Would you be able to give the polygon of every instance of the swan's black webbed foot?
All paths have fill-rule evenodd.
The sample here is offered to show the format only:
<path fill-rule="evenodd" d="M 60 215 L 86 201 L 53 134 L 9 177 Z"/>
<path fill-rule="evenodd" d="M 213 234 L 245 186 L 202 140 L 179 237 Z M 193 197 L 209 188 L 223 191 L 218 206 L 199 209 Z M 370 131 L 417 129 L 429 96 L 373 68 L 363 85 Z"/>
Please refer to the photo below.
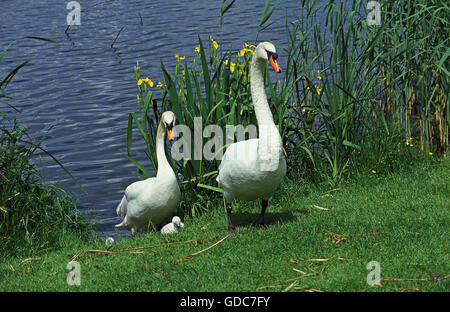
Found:
<path fill-rule="evenodd" d="M 231 224 L 231 225 L 228 226 L 228 232 L 233 233 L 238 233 L 238 231 L 235 227 L 235 226 Z"/>
<path fill-rule="evenodd" d="M 231 219 L 231 214 L 232 208 L 231 203 L 227 203 L 226 206 L 227 213 L 228 219 L 228 231 L 231 233 L 236 233 L 238 232 L 234 225 L 232 224 Z"/>
<path fill-rule="evenodd" d="M 260 216 L 258 218 L 253 224 L 254 227 L 260 227 L 264 226 L 264 218 L 266 209 L 268 204 L 268 200 L 264 200 L 263 198 L 262 203 L 262 207 Z"/>
<path fill-rule="evenodd" d="M 260 228 L 264 226 L 264 217 L 260 215 L 256 221 L 254 221 L 252 225 L 255 227 Z"/>

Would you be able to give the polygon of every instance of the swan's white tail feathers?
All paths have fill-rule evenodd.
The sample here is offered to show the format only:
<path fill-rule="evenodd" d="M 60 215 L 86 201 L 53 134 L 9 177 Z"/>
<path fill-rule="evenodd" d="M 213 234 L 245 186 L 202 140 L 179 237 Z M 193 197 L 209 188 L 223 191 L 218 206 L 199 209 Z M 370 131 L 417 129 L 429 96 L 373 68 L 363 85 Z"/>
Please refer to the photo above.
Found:
<path fill-rule="evenodd" d="M 123 196 L 123 197 L 120 203 L 117 207 L 116 211 L 117 215 L 124 219 L 126 217 L 127 211 L 127 201 L 126 196 Z"/>
<path fill-rule="evenodd" d="M 127 205 L 127 201 L 126 196 L 123 196 L 123 197 L 120 203 L 117 207 L 116 211 L 117 215 L 121 217 L 124 220 L 119 224 L 115 225 L 116 228 L 126 227 L 126 223 Z"/>

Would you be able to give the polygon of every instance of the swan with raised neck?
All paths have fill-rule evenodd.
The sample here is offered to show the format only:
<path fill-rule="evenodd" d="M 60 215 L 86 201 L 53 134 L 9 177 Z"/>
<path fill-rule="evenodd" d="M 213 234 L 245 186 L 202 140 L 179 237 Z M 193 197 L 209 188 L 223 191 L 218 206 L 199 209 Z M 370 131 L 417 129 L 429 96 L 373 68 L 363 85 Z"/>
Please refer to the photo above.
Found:
<path fill-rule="evenodd" d="M 279 132 L 274 122 L 272 113 L 267 100 L 264 84 L 264 77 L 265 67 L 268 61 L 275 71 L 279 73 L 283 70 L 278 62 L 278 55 L 274 45 L 269 42 L 262 42 L 256 48 L 252 59 L 250 75 L 251 93 L 256 117 L 258 124 L 259 138 L 242 141 L 233 144 L 228 147 L 222 159 L 217 180 L 223 190 L 227 207 L 228 221 L 228 230 L 232 232 L 237 231 L 231 221 L 231 203 L 232 199 L 251 200 L 262 198 L 262 207 L 261 214 L 255 224 L 262 225 L 268 201 L 281 182 L 286 172 L 286 162 L 282 150 L 282 140 Z"/>

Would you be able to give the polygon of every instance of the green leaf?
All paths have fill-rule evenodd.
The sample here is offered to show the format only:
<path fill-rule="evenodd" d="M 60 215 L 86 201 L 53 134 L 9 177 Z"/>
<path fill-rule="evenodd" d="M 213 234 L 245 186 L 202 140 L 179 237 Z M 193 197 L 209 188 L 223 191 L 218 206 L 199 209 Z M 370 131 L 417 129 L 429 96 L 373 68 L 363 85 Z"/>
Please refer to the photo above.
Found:
<path fill-rule="evenodd" d="M 141 124 L 137 118 L 135 113 L 134 112 L 130 113 L 130 114 L 132 118 L 135 122 L 138 127 L 139 130 L 143 138 L 146 140 L 147 144 L 150 142 L 147 141 L 147 137 L 143 128 Z"/>
<path fill-rule="evenodd" d="M 75 178 L 65 166 L 49 152 L 45 149 L 40 146 L 41 145 L 36 145 L 35 143 L 28 141 L 20 139 L 19 141 L 29 144 L 34 147 L 41 150 L 42 151 L 52 158 L 71 178 L 80 188 L 84 193 L 88 193 L 87 192 L 83 187 Z"/>
<path fill-rule="evenodd" d="M 124 155 L 127 159 L 135 165 L 138 169 L 142 171 L 144 179 L 146 179 L 154 176 L 141 164 L 137 161 L 135 160 L 131 157 L 127 155 Z"/>
<path fill-rule="evenodd" d="M 175 114 L 176 116 L 177 120 L 183 120 L 181 105 L 176 88 L 176 85 L 172 79 L 163 62 L 161 58 L 161 67 L 163 71 L 163 73 L 168 91 L 171 104 L 171 108 Z"/>
<path fill-rule="evenodd" d="M 132 140 L 132 126 L 133 118 L 131 113 L 130 112 L 128 120 L 127 135 L 127 154 L 130 155 L 130 151 Z"/>
<path fill-rule="evenodd" d="M 207 108 L 208 112 L 212 107 L 212 102 L 211 83 L 210 76 L 205 54 L 202 42 L 200 38 L 200 36 L 198 36 L 200 48 L 200 52 L 202 67 L 204 82 L 205 86 L 206 100 L 207 107 L 205 107 L 205 111 Z"/>
<path fill-rule="evenodd" d="M 19 70 L 33 59 L 38 55 L 35 55 L 31 57 L 11 71 L 0 83 L 0 87 L 1 89 L 3 85 L 7 85 L 12 79 Z"/>
<path fill-rule="evenodd" d="M 152 97 L 152 92 L 153 91 L 149 90 L 146 95 L 146 97 L 144 101 L 143 110 L 143 115 L 141 116 L 141 120 L 145 120 L 145 118 L 147 115 L 148 110 L 150 101 Z"/>
<path fill-rule="evenodd" d="M 31 36 L 25 36 L 27 37 L 23 37 L 29 39 L 34 39 L 38 40 L 45 41 L 57 44 L 60 44 L 60 42 L 53 40 L 41 37 Z"/>
<path fill-rule="evenodd" d="M 199 187 L 200 187 L 211 190 L 216 192 L 223 193 L 223 190 L 220 188 L 207 185 L 199 183 L 199 184 L 196 185 Z"/>
<path fill-rule="evenodd" d="M 12 42 L 7 45 L 4 49 L 0 55 L 0 63 L 2 59 L 6 52 L 12 44 L 13 44 L 18 40 L 16 40 Z"/>

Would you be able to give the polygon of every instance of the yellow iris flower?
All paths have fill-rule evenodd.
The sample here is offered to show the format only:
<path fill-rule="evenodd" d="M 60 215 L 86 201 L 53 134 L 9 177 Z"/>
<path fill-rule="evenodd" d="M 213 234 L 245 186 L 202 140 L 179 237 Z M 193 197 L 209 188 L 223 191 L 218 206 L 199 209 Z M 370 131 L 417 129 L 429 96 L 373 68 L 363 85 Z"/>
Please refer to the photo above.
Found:
<path fill-rule="evenodd" d="M 234 72 L 235 67 L 235 63 L 231 62 L 230 63 L 230 68 L 231 72 Z M 226 60 L 224 61 L 225 65 L 228 65 L 228 60 Z"/>
<path fill-rule="evenodd" d="M 218 49 L 218 43 L 211 37 L 213 36 L 209 36 L 210 40 L 211 41 L 213 45 L 216 50 Z"/>
<path fill-rule="evenodd" d="M 178 53 L 177 55 L 176 53 L 175 58 L 177 58 L 178 63 L 180 60 L 184 60 L 185 58 L 185 56 L 181 57 L 180 57 Z"/>
<path fill-rule="evenodd" d="M 252 54 L 253 56 L 254 52 L 253 49 L 257 48 L 256 47 L 256 46 L 248 44 L 249 43 L 245 43 L 243 47 L 240 51 L 239 54 L 240 56 L 244 56 L 247 52 Z"/>
<path fill-rule="evenodd" d="M 154 83 L 147 77 L 148 78 L 140 79 L 139 80 L 137 83 L 138 87 L 139 86 L 144 82 L 148 83 L 150 87 L 153 87 L 154 85 Z"/>

